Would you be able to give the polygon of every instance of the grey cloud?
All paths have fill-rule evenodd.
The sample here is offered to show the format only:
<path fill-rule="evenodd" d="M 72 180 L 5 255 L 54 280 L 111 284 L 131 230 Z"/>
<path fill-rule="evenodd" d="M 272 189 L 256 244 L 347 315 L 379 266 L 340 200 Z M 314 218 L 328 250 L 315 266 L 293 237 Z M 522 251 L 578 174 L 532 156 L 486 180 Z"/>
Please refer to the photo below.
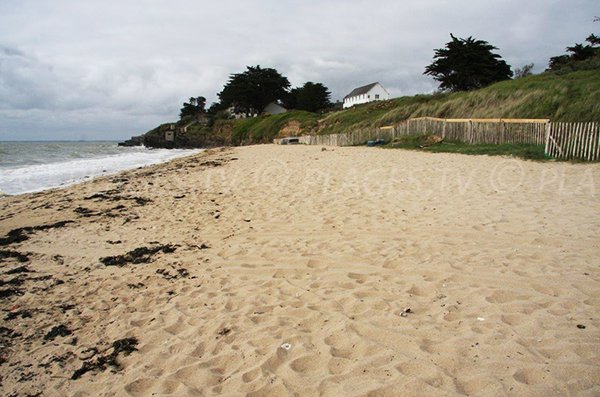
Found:
<path fill-rule="evenodd" d="M 0 140 L 24 134 L 46 138 L 79 138 L 79 128 L 92 135 L 125 137 L 152 128 L 156 123 L 176 118 L 182 102 L 191 96 L 203 95 L 213 102 L 231 73 L 242 72 L 248 64 L 275 67 L 296 86 L 308 81 L 321 82 L 330 88 L 334 99 L 340 99 L 354 87 L 379 80 L 395 96 L 431 92 L 437 87 L 433 79 L 422 75 L 425 66 L 432 61 L 433 49 L 443 47 L 451 32 L 460 37 L 472 36 L 488 41 L 499 48 L 499 53 L 515 68 L 534 61 L 537 71 L 544 70 L 549 57 L 562 53 L 567 45 L 581 41 L 600 26 L 592 21 L 598 7 L 590 0 L 546 0 L 489 2 L 470 0 L 430 0 L 417 2 L 349 0 L 316 1 L 266 0 L 199 2 L 153 0 L 142 3 L 91 0 L 83 2 L 26 1 L 0 3 L 0 108 Z"/>

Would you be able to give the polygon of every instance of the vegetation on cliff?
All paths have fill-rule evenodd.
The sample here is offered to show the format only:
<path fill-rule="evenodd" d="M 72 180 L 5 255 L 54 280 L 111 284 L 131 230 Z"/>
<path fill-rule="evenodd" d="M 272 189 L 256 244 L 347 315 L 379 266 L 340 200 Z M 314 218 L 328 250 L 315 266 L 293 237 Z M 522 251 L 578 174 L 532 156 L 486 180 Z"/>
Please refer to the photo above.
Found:
<path fill-rule="evenodd" d="M 516 71 L 514 79 L 508 79 L 510 70 L 490 51 L 495 48 L 485 42 L 468 39 L 455 39 L 447 45 L 446 51 L 438 50 L 434 62 L 448 59 L 452 45 L 473 47 L 475 52 L 482 52 L 502 69 L 502 81 L 475 90 L 481 83 L 465 88 L 463 83 L 445 86 L 447 92 L 403 97 L 359 105 L 346 110 L 322 110 L 330 105 L 328 88 L 319 83 L 307 83 L 288 92 L 287 79 L 272 69 L 248 68 L 247 72 L 231 76 L 230 82 L 219 95 L 228 98 L 224 103 L 212 105 L 208 111 L 204 110 L 204 97 L 191 98 L 182 108 L 179 122 L 164 124 L 133 140 L 153 147 L 205 147 L 225 145 L 240 145 L 271 142 L 274 138 L 305 134 L 332 134 L 388 126 L 410 118 L 427 116 L 443 118 L 545 118 L 555 121 L 600 121 L 600 38 L 591 34 L 587 39 L 588 45 L 576 44 L 566 49 L 568 54 L 551 58 L 548 69 L 543 73 L 531 76 L 532 64 Z M 296 108 L 319 111 L 292 110 L 282 114 L 235 119 L 223 110 L 226 104 L 252 112 L 274 97 Z M 274 95 L 261 97 L 260 103 L 251 103 L 235 92 L 244 92 L 249 78 L 258 74 L 262 82 L 259 86 L 271 86 L 267 82 L 273 80 Z M 175 131 L 175 140 L 170 143 L 164 138 L 168 130 Z"/>

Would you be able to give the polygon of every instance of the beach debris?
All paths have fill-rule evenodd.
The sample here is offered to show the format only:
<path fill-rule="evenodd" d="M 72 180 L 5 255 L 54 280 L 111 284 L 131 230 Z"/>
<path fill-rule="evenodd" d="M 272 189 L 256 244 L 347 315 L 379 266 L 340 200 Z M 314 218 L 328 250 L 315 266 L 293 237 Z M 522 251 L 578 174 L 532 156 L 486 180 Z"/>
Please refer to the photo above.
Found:
<path fill-rule="evenodd" d="M 407 317 L 409 313 L 413 313 L 412 309 L 409 307 L 402 310 L 402 312 L 400 314 L 401 317 Z"/>
<path fill-rule="evenodd" d="M 120 240 L 107 240 L 106 242 L 109 244 L 113 245 L 120 244 L 123 242 Z"/>
<path fill-rule="evenodd" d="M 181 268 L 176 270 L 177 274 L 174 275 L 170 273 L 165 269 L 157 269 L 155 273 L 160 274 L 166 279 L 171 280 L 179 278 L 185 278 L 189 277 L 189 273 L 187 269 L 183 268 Z"/>
<path fill-rule="evenodd" d="M 174 196 L 174 199 L 181 199 L 186 197 L 186 195 L 184 194 L 180 194 L 182 195 L 178 195 Z"/>
<path fill-rule="evenodd" d="M 8 354 L 10 347 L 14 344 L 14 340 L 22 336 L 22 334 L 4 326 L 0 326 L 0 365 L 7 362 Z"/>
<path fill-rule="evenodd" d="M 12 279 L 6 281 L 4 280 L 0 280 L 0 286 L 8 285 L 15 286 L 21 286 L 24 282 L 25 281 L 22 277 L 18 276 L 17 277 L 13 277 Z"/>
<path fill-rule="evenodd" d="M 145 286 L 143 283 L 139 282 L 135 284 L 131 283 L 129 283 L 127 284 L 128 288 L 133 289 L 139 289 Z"/>
<path fill-rule="evenodd" d="M 138 339 L 133 337 L 116 340 L 111 345 L 112 350 L 111 354 L 99 355 L 93 360 L 91 359 L 84 361 L 81 367 L 73 373 L 71 379 L 76 380 L 82 377 L 85 373 L 93 371 L 104 371 L 109 367 L 113 368 L 113 372 L 117 372 L 123 368 L 118 362 L 117 359 L 121 353 L 127 356 L 133 352 L 139 350 L 137 349 Z M 92 348 L 97 352 L 100 351 L 96 348 Z M 93 353 L 92 358 L 98 354 L 94 354 Z"/>
<path fill-rule="evenodd" d="M 292 345 L 291 344 L 286 342 L 287 343 L 283 343 L 280 347 L 282 349 L 288 351 L 292 348 Z"/>
<path fill-rule="evenodd" d="M 225 327 L 223 328 L 222 329 L 218 331 L 218 333 L 220 336 L 224 336 L 230 333 L 232 329 Z"/>
<path fill-rule="evenodd" d="M 128 178 L 120 177 L 116 177 L 118 178 L 114 178 L 110 181 L 113 183 L 121 183 L 128 182 L 129 180 Z"/>
<path fill-rule="evenodd" d="M 96 193 L 90 196 L 85 197 L 84 200 L 93 200 L 97 202 L 105 200 L 108 201 L 118 201 L 123 200 L 134 201 L 137 205 L 142 206 L 152 202 L 152 200 L 143 197 L 135 196 L 127 196 L 119 195 L 120 190 L 116 189 L 112 189 L 107 191 Z"/>
<path fill-rule="evenodd" d="M 4 299 L 12 296 L 16 295 L 20 296 L 24 294 L 23 290 L 19 288 L 6 288 L 8 289 L 4 289 L 0 290 L 0 298 Z"/>
<path fill-rule="evenodd" d="M 577 328 L 581 329 L 585 329 L 586 327 L 585 325 L 581 324 L 577 324 Z"/>
<path fill-rule="evenodd" d="M 95 355 L 99 353 L 98 348 L 94 347 L 89 347 L 91 348 L 86 348 L 81 351 L 79 356 L 78 358 L 83 361 L 88 360 L 95 356 Z"/>
<path fill-rule="evenodd" d="M 154 202 L 150 199 L 145 198 L 141 197 L 137 197 L 130 197 L 126 199 L 135 201 L 136 204 L 140 206 L 143 206 L 149 203 Z"/>
<path fill-rule="evenodd" d="M 30 310 L 26 309 L 20 310 L 17 308 L 14 309 L 9 311 L 9 312 L 4 318 L 5 321 L 9 321 L 18 318 L 16 317 L 20 317 L 23 319 L 32 317 L 32 313 Z"/>
<path fill-rule="evenodd" d="M 51 367 L 54 363 L 58 364 L 61 368 L 64 368 L 65 364 L 66 361 L 70 358 L 76 356 L 71 352 L 67 352 L 61 355 L 54 355 L 49 358 L 46 362 L 37 364 L 39 367 L 47 369 Z"/>
<path fill-rule="evenodd" d="M 165 245 L 159 245 L 152 247 L 140 247 L 128 252 L 123 255 L 111 256 L 100 258 L 100 261 L 106 266 L 117 266 L 121 267 L 128 263 L 137 264 L 151 262 L 154 255 L 160 252 L 167 253 L 171 253 L 175 251 L 177 247 L 176 245 L 167 244 Z"/>
<path fill-rule="evenodd" d="M 211 248 L 209 245 L 203 242 L 199 245 L 196 244 L 186 243 L 189 248 L 193 248 L 201 250 L 203 250 Z"/>
<path fill-rule="evenodd" d="M 29 257 L 28 254 L 18 253 L 20 252 L 9 250 L 0 250 L 0 262 L 4 262 L 4 259 L 13 258 L 22 263 L 27 262 L 29 261 Z"/>
<path fill-rule="evenodd" d="M 70 310 L 74 309 L 76 307 L 75 304 L 68 304 L 64 303 L 66 304 L 61 304 L 58 306 L 61 310 L 64 314 L 65 313 Z"/>
<path fill-rule="evenodd" d="M 33 271 L 29 270 L 27 266 L 21 266 L 14 269 L 8 271 L 3 274 L 7 275 L 18 274 L 24 273 L 28 273 Z"/>
<path fill-rule="evenodd" d="M 215 167 L 222 166 L 223 164 L 222 162 L 213 160 L 210 160 L 203 162 L 198 165 L 202 166 L 206 166 Z"/>
<path fill-rule="evenodd" d="M 64 337 L 72 334 L 72 331 L 66 327 L 67 326 L 60 324 L 62 325 L 55 326 L 44 336 L 44 340 L 48 341 L 49 340 L 53 340 L 57 337 L 59 336 Z"/>
<path fill-rule="evenodd" d="M 481 317 L 477 317 L 477 320 L 480 321 L 485 321 L 485 318 Z"/>
<path fill-rule="evenodd" d="M 61 221 L 50 224 L 34 226 L 30 226 L 14 229 L 8 232 L 8 234 L 4 237 L 0 238 L 0 246 L 5 246 L 10 244 L 19 243 L 28 240 L 30 235 L 37 231 L 42 231 L 56 228 L 60 228 L 74 222 L 69 220 L 67 221 Z"/>
<path fill-rule="evenodd" d="M 81 206 L 77 206 L 73 211 L 83 217 L 90 217 L 97 214 L 92 210 Z"/>

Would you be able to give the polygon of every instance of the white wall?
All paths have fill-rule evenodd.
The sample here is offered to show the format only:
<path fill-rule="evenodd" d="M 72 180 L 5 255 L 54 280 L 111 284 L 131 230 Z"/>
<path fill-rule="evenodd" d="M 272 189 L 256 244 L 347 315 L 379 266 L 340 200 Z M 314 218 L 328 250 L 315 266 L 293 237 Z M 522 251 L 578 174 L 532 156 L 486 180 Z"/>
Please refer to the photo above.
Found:
<path fill-rule="evenodd" d="M 287 112 L 287 109 L 274 102 L 270 102 L 265 108 L 263 112 L 269 114 L 274 115 L 283 113 Z"/>
<path fill-rule="evenodd" d="M 359 104 L 366 103 L 378 100 L 386 100 L 390 99 L 389 93 L 379 84 L 378 83 L 367 92 L 368 93 L 344 99 L 343 108 L 348 108 L 355 105 Z"/>

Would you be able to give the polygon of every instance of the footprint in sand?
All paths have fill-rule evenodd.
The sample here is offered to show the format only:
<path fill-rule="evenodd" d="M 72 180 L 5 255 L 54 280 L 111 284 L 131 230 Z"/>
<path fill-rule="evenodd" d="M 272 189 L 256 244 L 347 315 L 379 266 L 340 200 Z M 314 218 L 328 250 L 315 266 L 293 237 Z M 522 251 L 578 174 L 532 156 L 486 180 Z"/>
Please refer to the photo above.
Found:
<path fill-rule="evenodd" d="M 485 298 L 488 302 L 493 303 L 505 303 L 517 300 L 522 300 L 526 299 L 526 296 L 520 295 L 516 293 L 511 291 L 501 290 L 497 290 Z"/>
<path fill-rule="evenodd" d="M 125 386 L 125 391 L 131 395 L 135 397 L 140 396 L 144 396 L 148 395 L 147 391 L 153 387 L 157 380 L 150 378 L 142 378 L 134 381 L 130 383 Z"/>
<path fill-rule="evenodd" d="M 242 375 L 242 381 L 246 383 L 249 383 L 255 380 L 261 373 L 261 368 L 255 368 L 251 370 L 246 372 Z"/>
<path fill-rule="evenodd" d="M 513 374 L 513 378 L 517 381 L 521 383 L 529 385 L 533 385 L 541 383 L 545 381 L 548 374 L 538 369 L 532 368 L 528 368 L 526 369 L 519 369 Z"/>
<path fill-rule="evenodd" d="M 349 272 L 351 273 L 347 273 L 347 277 L 348 277 L 354 280 L 358 283 L 361 284 L 365 282 L 368 278 L 368 276 L 363 274 L 355 273 Z"/>
<path fill-rule="evenodd" d="M 298 358 L 290 363 L 290 367 L 295 371 L 302 374 L 318 370 L 321 366 L 321 361 L 319 355 L 315 354 L 311 354 Z"/>

